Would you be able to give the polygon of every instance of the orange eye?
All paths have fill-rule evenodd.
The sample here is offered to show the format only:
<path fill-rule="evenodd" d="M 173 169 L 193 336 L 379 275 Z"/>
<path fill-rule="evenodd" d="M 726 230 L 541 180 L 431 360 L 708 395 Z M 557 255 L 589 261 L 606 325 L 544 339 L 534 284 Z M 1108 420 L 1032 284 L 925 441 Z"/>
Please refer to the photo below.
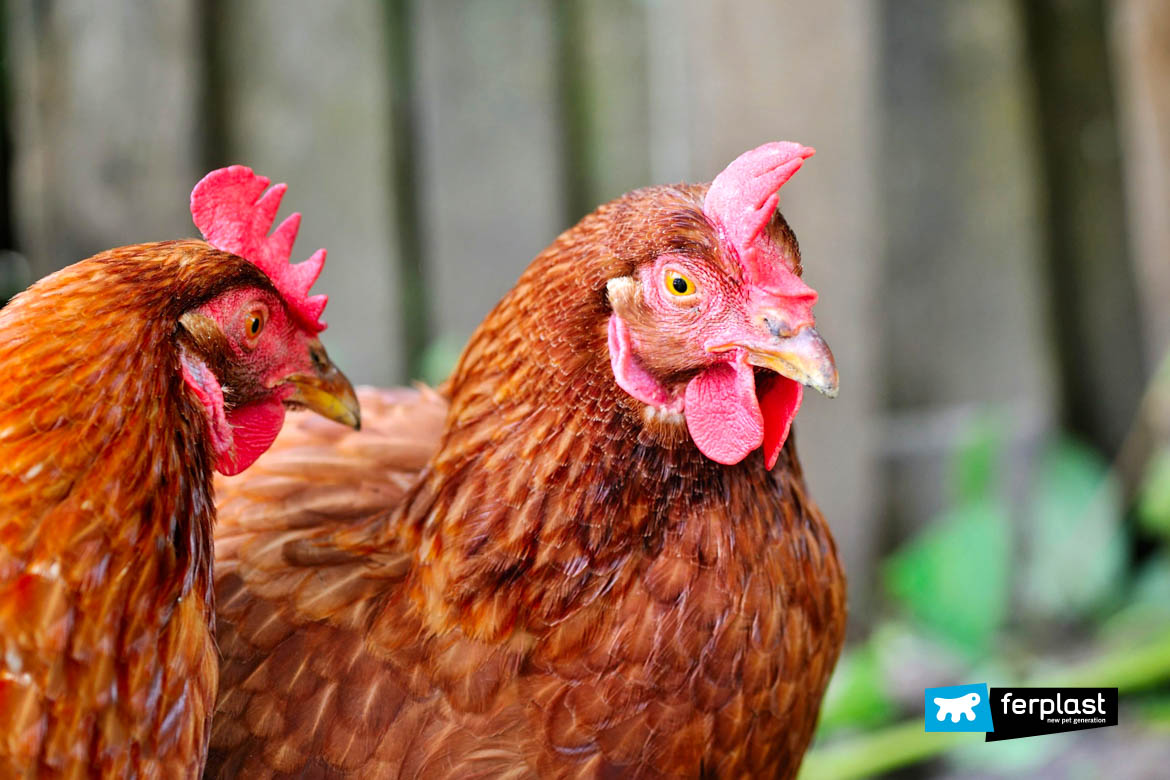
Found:
<path fill-rule="evenodd" d="M 253 345 L 255 344 L 265 325 L 267 317 L 267 310 L 262 307 L 257 307 L 246 314 L 244 320 L 244 332 L 243 336 L 246 343 Z"/>
<path fill-rule="evenodd" d="M 676 271 L 668 270 L 665 275 L 665 284 L 666 288 L 672 295 L 681 297 L 693 295 L 697 290 L 696 285 L 687 277 Z"/>

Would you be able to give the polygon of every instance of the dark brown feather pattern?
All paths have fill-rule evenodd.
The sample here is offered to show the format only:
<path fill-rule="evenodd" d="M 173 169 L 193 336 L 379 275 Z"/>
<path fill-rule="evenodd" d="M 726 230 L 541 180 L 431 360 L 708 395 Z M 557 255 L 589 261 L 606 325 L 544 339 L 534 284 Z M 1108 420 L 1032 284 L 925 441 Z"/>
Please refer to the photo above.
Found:
<path fill-rule="evenodd" d="M 245 476 L 221 480 L 216 583 L 223 664 L 208 773 L 228 777 L 515 777 L 792 776 L 811 736 L 821 698 L 844 635 L 844 584 L 833 541 L 819 512 L 807 495 L 791 438 L 772 474 L 758 451 L 730 468 L 703 458 L 677 421 L 656 418 L 615 385 L 606 348 L 607 282 L 664 251 L 693 253 L 726 262 L 700 209 L 702 187 L 641 190 L 598 210 L 542 253 L 477 331 L 443 391 L 362 391 L 364 430 L 342 432 L 305 418 L 289 422 L 273 449 Z"/>

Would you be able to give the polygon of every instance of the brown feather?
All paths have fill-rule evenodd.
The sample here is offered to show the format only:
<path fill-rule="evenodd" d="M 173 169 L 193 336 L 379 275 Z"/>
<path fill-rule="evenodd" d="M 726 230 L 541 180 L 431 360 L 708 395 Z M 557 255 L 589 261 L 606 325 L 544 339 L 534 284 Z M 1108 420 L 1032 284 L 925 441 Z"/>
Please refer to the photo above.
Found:
<path fill-rule="evenodd" d="M 615 386 L 606 349 L 606 282 L 665 250 L 713 254 L 718 240 L 700 210 L 702 187 L 641 190 L 598 210 L 542 253 L 474 335 L 442 395 L 429 391 L 361 391 L 365 430 L 341 432 L 291 420 L 271 451 L 245 476 L 221 480 L 217 564 L 224 679 L 213 731 L 209 774 L 266 777 L 337 773 L 363 777 L 791 776 L 811 737 L 824 687 L 844 636 L 844 584 L 831 535 L 806 493 L 791 438 L 771 475 L 758 451 L 732 468 L 705 459 L 674 422 L 647 421 L 643 406 Z"/>
<path fill-rule="evenodd" d="M 204 415 L 181 383 L 176 343 L 179 316 L 185 309 L 237 284 L 269 285 L 252 265 L 195 240 L 114 249 L 43 279 L 0 311 L 0 602 L 0 776 L 195 776 L 201 771 L 218 674 L 212 637 L 211 526 L 214 512 Z"/>

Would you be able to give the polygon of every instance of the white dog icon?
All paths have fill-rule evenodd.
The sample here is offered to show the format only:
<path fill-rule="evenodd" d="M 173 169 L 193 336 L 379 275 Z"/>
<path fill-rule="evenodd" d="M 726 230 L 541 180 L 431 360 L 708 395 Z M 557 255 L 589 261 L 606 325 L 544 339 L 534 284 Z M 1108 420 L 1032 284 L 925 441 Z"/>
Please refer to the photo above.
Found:
<path fill-rule="evenodd" d="M 959 723 L 960 715 L 964 715 L 969 721 L 974 721 L 976 717 L 973 708 L 979 704 L 982 696 L 973 692 L 956 698 L 946 698 L 936 697 L 933 701 L 939 708 L 936 719 L 942 722 L 949 713 L 952 723 Z"/>

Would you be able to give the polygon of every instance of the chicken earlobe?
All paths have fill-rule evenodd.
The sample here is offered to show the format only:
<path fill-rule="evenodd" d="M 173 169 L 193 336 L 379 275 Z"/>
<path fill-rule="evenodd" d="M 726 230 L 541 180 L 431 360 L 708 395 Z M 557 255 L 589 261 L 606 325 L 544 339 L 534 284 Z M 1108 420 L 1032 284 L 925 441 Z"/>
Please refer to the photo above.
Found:
<path fill-rule="evenodd" d="M 180 343 L 179 354 L 182 377 L 185 383 L 199 401 L 206 415 L 208 431 L 216 470 L 222 473 L 239 473 L 235 466 L 237 460 L 233 429 L 226 417 L 223 390 L 219 382 L 206 363 L 187 346 Z"/>
<path fill-rule="evenodd" d="M 608 343 L 612 368 L 615 380 L 619 387 L 633 397 L 642 402 L 655 407 L 660 407 L 672 412 L 682 412 L 683 404 L 683 397 L 672 398 L 662 386 L 637 362 L 628 328 L 618 314 L 614 313 L 609 319 Z"/>

